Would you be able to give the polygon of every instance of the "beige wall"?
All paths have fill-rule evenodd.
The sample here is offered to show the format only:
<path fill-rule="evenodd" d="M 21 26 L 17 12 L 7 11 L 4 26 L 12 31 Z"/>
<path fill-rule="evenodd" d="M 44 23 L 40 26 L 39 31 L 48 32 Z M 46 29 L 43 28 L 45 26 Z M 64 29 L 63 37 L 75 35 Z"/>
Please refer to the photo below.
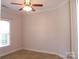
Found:
<path fill-rule="evenodd" d="M 21 28 L 22 30 L 21 25 L 21 18 L 19 14 L 14 11 L 11 10 L 6 8 L 7 9 L 3 8 L 2 7 L 1 13 L 1 17 L 4 19 L 8 19 L 10 22 L 10 26 L 11 24 L 10 28 L 11 32 L 10 30 L 11 36 L 10 34 L 11 40 L 10 38 L 11 45 L 8 47 L 6 47 L 0 48 L 0 55 L 3 55 L 10 52 L 17 50 L 21 48 L 21 41 L 22 43 L 21 38 L 22 38 L 21 35 Z"/>
<path fill-rule="evenodd" d="M 50 53 L 55 53 L 59 54 L 63 56 L 66 56 L 66 52 L 67 53 L 69 49 L 68 50 L 69 46 L 70 33 L 69 30 L 69 7 L 68 3 L 65 3 L 65 4 L 54 10 L 49 11 L 45 12 L 43 12 L 32 14 L 25 15 L 23 23 L 24 29 L 23 27 L 24 31 L 23 29 L 24 33 L 23 31 L 24 35 L 24 48 L 27 49 L 38 50 L 42 51 L 46 51 Z"/>

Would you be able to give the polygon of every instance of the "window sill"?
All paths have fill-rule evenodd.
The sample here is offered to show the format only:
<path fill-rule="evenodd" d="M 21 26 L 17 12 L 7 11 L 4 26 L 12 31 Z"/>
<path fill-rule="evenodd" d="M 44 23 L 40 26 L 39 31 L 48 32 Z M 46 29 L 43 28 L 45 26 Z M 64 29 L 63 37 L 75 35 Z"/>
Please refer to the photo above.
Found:
<path fill-rule="evenodd" d="M 0 48 L 11 46 L 8 44 L 6 45 L 4 45 L 0 46 Z"/>

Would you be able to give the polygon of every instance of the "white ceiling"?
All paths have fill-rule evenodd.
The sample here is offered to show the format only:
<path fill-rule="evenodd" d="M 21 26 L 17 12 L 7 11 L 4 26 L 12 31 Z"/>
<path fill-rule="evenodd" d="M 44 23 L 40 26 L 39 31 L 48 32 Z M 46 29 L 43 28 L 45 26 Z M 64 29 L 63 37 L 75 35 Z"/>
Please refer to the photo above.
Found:
<path fill-rule="evenodd" d="M 37 3 L 41 3 L 45 6 L 41 7 L 38 8 L 34 7 L 37 11 L 41 11 L 48 10 L 52 8 L 54 8 L 67 1 L 68 0 L 31 0 L 32 4 Z M 12 2 L 23 3 L 25 1 L 23 0 L 2 0 L 1 3 L 1 4 L 5 5 L 14 10 L 18 11 L 19 7 L 20 8 L 24 6 L 13 5 L 9 4 Z"/>

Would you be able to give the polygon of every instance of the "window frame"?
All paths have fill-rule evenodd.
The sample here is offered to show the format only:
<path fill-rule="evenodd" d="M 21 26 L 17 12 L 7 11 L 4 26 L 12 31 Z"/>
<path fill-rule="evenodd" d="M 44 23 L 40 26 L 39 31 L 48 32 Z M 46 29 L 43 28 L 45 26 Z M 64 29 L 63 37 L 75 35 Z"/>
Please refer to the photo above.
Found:
<path fill-rule="evenodd" d="M 8 35 L 9 33 L 9 38 L 7 44 L 5 45 L 0 46 L 0 48 L 7 47 L 11 45 L 10 40 L 10 21 L 7 19 L 0 18 L 0 21 L 7 21 L 9 24 L 9 31 Z"/>

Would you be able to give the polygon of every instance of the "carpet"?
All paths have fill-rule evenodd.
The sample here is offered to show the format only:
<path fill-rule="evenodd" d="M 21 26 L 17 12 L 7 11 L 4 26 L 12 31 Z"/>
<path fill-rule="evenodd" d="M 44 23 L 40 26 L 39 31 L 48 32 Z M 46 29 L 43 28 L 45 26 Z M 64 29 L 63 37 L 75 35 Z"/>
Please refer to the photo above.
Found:
<path fill-rule="evenodd" d="M 9 54 L 5 56 L 0 57 L 0 59 L 62 59 L 62 58 L 56 55 L 48 54 L 36 52 L 32 51 L 24 50 L 19 50 L 21 51 L 17 51 L 13 53 Z"/>

